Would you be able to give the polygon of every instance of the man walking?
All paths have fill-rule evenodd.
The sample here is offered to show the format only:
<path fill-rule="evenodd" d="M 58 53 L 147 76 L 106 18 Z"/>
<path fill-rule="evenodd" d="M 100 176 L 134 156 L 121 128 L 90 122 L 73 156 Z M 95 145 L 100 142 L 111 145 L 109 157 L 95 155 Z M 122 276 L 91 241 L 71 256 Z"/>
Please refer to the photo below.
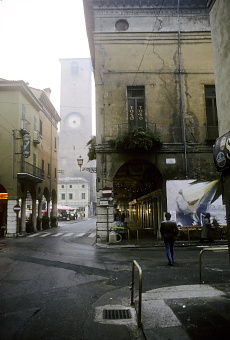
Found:
<path fill-rule="evenodd" d="M 166 221 L 162 221 L 160 230 L 162 237 L 163 237 L 166 248 L 166 251 L 169 263 L 168 263 L 171 267 L 173 264 L 174 259 L 173 254 L 173 249 L 175 240 L 178 233 L 178 228 L 176 222 L 171 220 L 171 215 L 170 213 L 166 213 L 165 215 Z"/>

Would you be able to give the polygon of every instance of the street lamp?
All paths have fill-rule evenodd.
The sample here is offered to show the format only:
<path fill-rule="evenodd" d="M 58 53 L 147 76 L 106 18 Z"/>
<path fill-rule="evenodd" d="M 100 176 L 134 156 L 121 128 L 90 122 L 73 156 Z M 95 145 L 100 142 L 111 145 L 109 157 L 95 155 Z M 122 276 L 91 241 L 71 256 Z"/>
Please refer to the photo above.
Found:
<path fill-rule="evenodd" d="M 83 157 L 82 159 L 81 154 L 77 159 L 78 166 L 80 167 L 80 171 L 87 171 L 91 173 L 96 173 L 96 167 L 90 167 L 84 168 L 86 167 L 82 168 L 81 168 L 83 164 Z"/>
<path fill-rule="evenodd" d="M 77 162 L 80 168 L 80 172 L 81 170 L 81 168 L 83 164 L 83 157 L 82 159 L 81 155 L 77 158 Z"/>

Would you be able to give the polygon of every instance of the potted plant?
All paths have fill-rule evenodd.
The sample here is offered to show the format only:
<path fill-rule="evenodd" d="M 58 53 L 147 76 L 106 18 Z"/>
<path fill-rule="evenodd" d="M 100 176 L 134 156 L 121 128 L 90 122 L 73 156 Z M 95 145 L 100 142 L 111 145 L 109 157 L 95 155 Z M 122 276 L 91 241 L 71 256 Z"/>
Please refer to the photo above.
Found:
<path fill-rule="evenodd" d="M 159 148 L 162 144 L 161 139 L 159 134 L 148 129 L 144 129 L 139 127 L 137 127 L 132 130 L 128 131 L 120 136 L 119 136 L 114 140 L 110 141 L 111 146 L 117 150 L 131 150 L 138 151 L 136 150 L 145 151 L 153 150 Z"/>

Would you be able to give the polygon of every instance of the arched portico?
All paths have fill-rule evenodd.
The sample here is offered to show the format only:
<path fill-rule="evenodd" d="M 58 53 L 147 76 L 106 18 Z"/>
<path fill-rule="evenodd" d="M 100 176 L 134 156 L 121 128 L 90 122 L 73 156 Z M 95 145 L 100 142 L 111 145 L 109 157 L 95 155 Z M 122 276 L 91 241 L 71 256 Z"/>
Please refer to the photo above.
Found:
<path fill-rule="evenodd" d="M 110 176 L 107 179 L 107 188 L 111 182 L 111 187 L 113 194 L 113 200 L 110 200 L 107 206 L 103 203 L 106 201 L 102 198 L 99 202 L 98 211 L 97 236 L 99 242 L 108 239 L 109 230 L 113 227 L 115 218 L 114 213 L 116 208 L 121 212 L 125 212 L 127 216 L 132 217 L 129 211 L 130 202 L 141 200 L 143 204 L 138 206 L 138 212 L 136 216 L 141 228 L 148 226 L 154 227 L 154 234 L 157 235 L 158 226 L 161 215 L 162 194 L 164 183 L 162 175 L 158 168 L 149 160 L 142 158 L 130 158 L 127 162 L 120 163 L 118 167 L 116 161 L 113 167 L 111 161 L 111 171 L 109 171 Z M 145 216 L 144 205 L 146 208 L 148 204 L 148 216 Z M 143 200 L 143 197 L 147 196 L 151 195 L 148 200 Z M 142 218 L 148 222 L 142 223 Z M 150 217 L 150 206 L 152 215 Z"/>
<path fill-rule="evenodd" d="M 152 163 L 142 159 L 135 159 L 123 164 L 116 173 L 113 180 L 114 202 L 114 207 L 130 219 L 139 224 L 140 228 L 152 230 L 154 236 L 158 236 L 159 223 L 161 218 L 162 204 L 163 178 L 157 167 Z"/>
<path fill-rule="evenodd" d="M 114 204 L 123 205 L 128 205 L 130 201 L 137 199 L 154 191 L 160 189 L 162 189 L 163 181 L 162 175 L 155 165 L 148 161 L 141 159 L 134 159 L 123 164 L 117 171 L 113 179 Z"/>

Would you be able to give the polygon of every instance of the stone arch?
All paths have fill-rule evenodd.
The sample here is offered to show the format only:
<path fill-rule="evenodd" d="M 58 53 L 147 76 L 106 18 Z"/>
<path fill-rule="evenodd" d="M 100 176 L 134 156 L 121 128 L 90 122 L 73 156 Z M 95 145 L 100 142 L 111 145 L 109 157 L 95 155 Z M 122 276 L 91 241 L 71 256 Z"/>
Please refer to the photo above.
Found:
<path fill-rule="evenodd" d="M 137 225 L 141 232 L 145 232 L 145 236 L 150 237 L 158 237 L 159 233 L 159 229 L 162 211 L 162 197 L 164 189 L 164 183 L 162 174 L 156 166 L 149 161 L 141 159 L 133 159 L 123 164 L 117 171 L 113 179 L 114 205 L 114 211 L 122 213 Z"/>
<path fill-rule="evenodd" d="M 50 217 L 50 202 L 51 198 L 49 189 L 46 187 L 45 187 L 43 191 L 43 196 L 44 196 L 46 200 L 47 216 L 48 217 Z"/>
<path fill-rule="evenodd" d="M 115 204 L 128 204 L 128 202 L 148 194 L 148 193 L 153 192 L 163 187 L 163 178 L 160 172 L 156 166 L 152 163 L 148 161 L 141 159 L 135 159 L 127 162 L 122 165 L 117 171 L 113 179 L 114 201 Z"/>
<path fill-rule="evenodd" d="M 44 195 L 47 201 L 50 201 L 50 192 L 48 188 L 46 186 L 43 191 L 43 195 Z"/>

